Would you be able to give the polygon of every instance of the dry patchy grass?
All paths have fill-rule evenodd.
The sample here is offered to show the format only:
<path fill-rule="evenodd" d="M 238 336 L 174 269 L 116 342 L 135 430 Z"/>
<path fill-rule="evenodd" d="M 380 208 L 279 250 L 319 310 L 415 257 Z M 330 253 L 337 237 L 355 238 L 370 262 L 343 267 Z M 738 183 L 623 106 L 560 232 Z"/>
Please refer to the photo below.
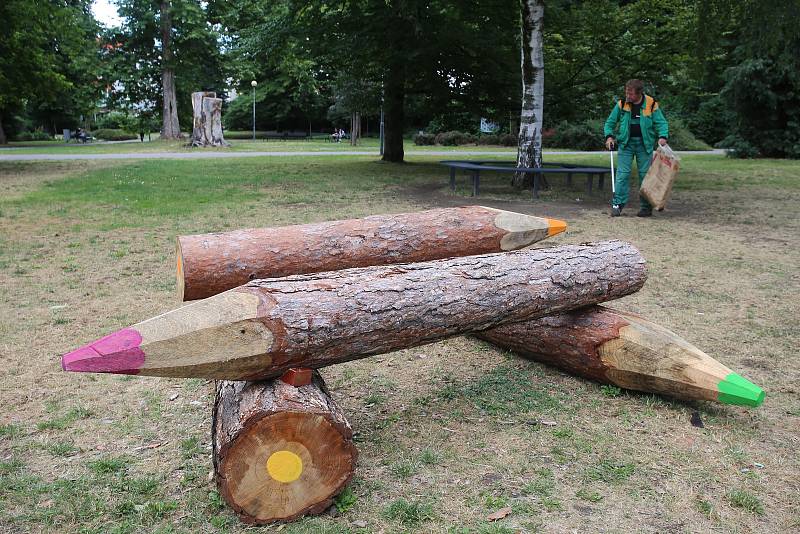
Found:
<path fill-rule="evenodd" d="M 687 158 L 669 210 L 647 221 L 627 215 L 611 221 L 599 193 L 589 196 L 557 186 L 534 204 L 505 187 L 503 178 L 486 178 L 482 203 L 567 219 L 571 229 L 552 241 L 570 243 L 615 237 L 632 241 L 648 259 L 650 276 L 643 291 L 614 304 L 645 315 L 672 329 L 767 390 L 766 403 L 758 410 L 677 401 L 603 387 L 515 357 L 472 338 L 460 338 L 328 368 L 322 373 L 355 429 L 360 458 L 355 480 L 338 502 L 339 515 L 308 519 L 284 527 L 282 532 L 455 532 L 673 531 L 778 532 L 800 527 L 800 422 L 798 332 L 800 164 L 788 162 L 734 162 L 717 157 Z M 209 479 L 211 385 L 204 381 L 65 374 L 59 370 L 59 354 L 104 334 L 175 306 L 173 242 L 176 234 L 276 224 L 289 224 L 466 203 L 471 199 L 445 191 L 446 172 L 422 157 L 403 167 L 376 164 L 366 157 L 306 162 L 298 159 L 212 162 L 63 163 L 0 165 L 0 225 L 0 359 L 0 529 L 12 532 L 241 532 L 248 530 L 225 508 Z M 508 505 L 512 515 L 492 524 L 485 517 Z M 691 412 L 698 411 L 706 428 L 690 425 Z"/>

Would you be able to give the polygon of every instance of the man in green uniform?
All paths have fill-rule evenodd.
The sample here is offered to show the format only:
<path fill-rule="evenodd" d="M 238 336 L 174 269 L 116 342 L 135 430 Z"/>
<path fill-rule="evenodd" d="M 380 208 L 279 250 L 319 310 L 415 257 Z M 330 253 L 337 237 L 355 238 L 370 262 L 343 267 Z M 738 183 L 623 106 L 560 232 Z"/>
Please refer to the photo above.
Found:
<path fill-rule="evenodd" d="M 608 151 L 618 144 L 618 160 L 615 184 L 615 193 L 612 203 L 611 217 L 618 217 L 629 198 L 629 181 L 633 159 L 636 158 L 640 186 L 649 168 L 653 149 L 657 137 L 659 145 L 666 145 L 669 133 L 668 124 L 656 100 L 643 93 L 644 84 L 641 80 L 633 79 L 625 83 L 625 101 L 620 100 L 614 107 L 604 125 L 605 144 Z M 640 196 L 640 209 L 636 216 L 647 217 L 652 216 L 652 207 L 646 199 Z M 613 133 L 618 125 L 619 129 L 616 139 Z"/>

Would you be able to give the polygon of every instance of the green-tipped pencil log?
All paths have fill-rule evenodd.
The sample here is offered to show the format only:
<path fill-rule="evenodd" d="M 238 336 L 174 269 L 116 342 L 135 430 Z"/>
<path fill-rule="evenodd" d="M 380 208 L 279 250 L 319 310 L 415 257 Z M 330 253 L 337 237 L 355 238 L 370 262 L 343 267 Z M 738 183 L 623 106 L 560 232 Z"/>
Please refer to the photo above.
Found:
<path fill-rule="evenodd" d="M 764 391 L 669 330 L 636 315 L 599 306 L 593 306 L 530 321 L 502 326 L 476 334 L 481 338 L 528 358 L 560 368 L 570 373 L 628 389 L 662 394 L 686 400 L 693 399 L 756 407 L 762 403 L 765 395 Z"/>
<path fill-rule="evenodd" d="M 370 266 L 415 262 L 520 249 L 565 230 L 566 222 L 479 206 L 466 206 L 410 213 L 372 216 L 365 218 L 271 228 L 239 230 L 225 233 L 180 236 L 177 240 L 177 286 L 180 299 L 186 301 L 209 297 L 253 280 Z"/>
<path fill-rule="evenodd" d="M 632 245 L 615 240 L 595 244 L 563 246 L 390 266 L 380 266 L 256 281 L 123 329 L 62 357 L 62 367 L 69 371 L 122 373 L 178 377 L 195 377 L 238 380 L 276 377 L 293 367 L 317 368 L 345 361 L 429 343 L 452 336 L 483 330 L 509 322 L 522 321 L 622 297 L 638 290 L 647 278 L 644 258 Z"/>

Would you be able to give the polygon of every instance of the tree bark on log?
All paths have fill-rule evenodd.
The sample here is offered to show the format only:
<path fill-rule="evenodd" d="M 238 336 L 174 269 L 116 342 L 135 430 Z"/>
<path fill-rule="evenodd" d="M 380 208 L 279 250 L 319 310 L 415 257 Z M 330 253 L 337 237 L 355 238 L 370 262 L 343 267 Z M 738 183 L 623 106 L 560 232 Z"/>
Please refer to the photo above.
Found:
<path fill-rule="evenodd" d="M 221 121 L 222 99 L 216 97 L 216 93 L 212 92 L 192 92 L 193 118 L 193 128 L 191 145 L 195 147 L 210 147 L 230 146 L 224 139 Z"/>
<path fill-rule="evenodd" d="M 293 367 L 318 368 L 363 357 L 431 343 L 453 336 L 484 330 L 507 323 L 520 322 L 618 298 L 639 290 L 646 278 L 645 260 L 633 246 L 616 240 L 594 244 L 555 247 L 392 266 L 372 267 L 256 281 L 207 299 L 190 304 L 119 331 L 62 357 L 62 366 L 67 371 L 104 372 L 179 377 L 198 377 L 237 380 L 276 377 Z"/>
<path fill-rule="evenodd" d="M 358 219 L 274 228 L 240 230 L 226 233 L 177 237 L 177 287 L 180 300 L 193 300 L 207 297 L 246 283 L 250 280 L 385 264 L 403 263 L 504 251 L 521 248 L 565 230 L 566 222 L 536 217 L 478 206 L 470 206 L 401 214 L 376 216 Z"/>
<path fill-rule="evenodd" d="M 257 382 L 218 382 L 212 422 L 213 463 L 216 481 L 220 494 L 244 522 L 257 524 L 291 520 L 306 514 L 317 514 L 326 510 L 352 477 L 356 463 L 357 451 L 352 441 L 352 430 L 342 411 L 332 399 L 319 373 L 315 371 L 311 384 L 297 387 L 286 384 L 279 379 Z"/>
<path fill-rule="evenodd" d="M 533 360 L 557 367 L 575 375 L 633 390 L 662 394 L 686 400 L 693 399 L 752 406 L 758 406 L 764 400 L 764 392 L 671 331 L 634 314 L 619 311 L 600 306 L 593 306 L 525 322 L 505 325 L 475 334 L 480 338 Z"/>
<path fill-rule="evenodd" d="M 517 167 L 538 168 L 542 167 L 542 133 L 544 81 L 543 34 L 544 0 L 520 0 L 522 13 L 521 52 L 521 67 L 523 88 L 518 147 Z M 513 183 L 518 188 L 529 184 L 530 174 L 519 172 L 514 174 Z"/>

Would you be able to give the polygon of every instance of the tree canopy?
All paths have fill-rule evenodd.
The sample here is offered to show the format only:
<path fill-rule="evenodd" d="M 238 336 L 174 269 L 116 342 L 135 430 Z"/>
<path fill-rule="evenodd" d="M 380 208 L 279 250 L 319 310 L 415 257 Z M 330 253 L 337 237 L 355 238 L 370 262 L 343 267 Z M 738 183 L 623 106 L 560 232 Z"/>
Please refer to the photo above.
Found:
<path fill-rule="evenodd" d="M 369 121 L 385 110 L 388 160 L 402 161 L 402 137 L 420 129 L 430 133 L 456 129 L 477 133 L 480 118 L 489 119 L 515 135 L 521 107 L 522 83 L 520 65 L 521 0 L 325 0 L 311 3 L 298 0 L 116 0 L 123 23 L 117 28 L 101 28 L 90 11 L 91 0 L 7 0 L 0 5 L 4 29 L 0 36 L 0 124 L 13 132 L 40 127 L 54 132 L 100 112 L 116 109 L 138 116 L 160 116 L 163 101 L 165 68 L 173 71 L 179 117 L 188 125 L 191 91 L 212 90 L 226 97 L 224 122 L 228 128 L 249 129 L 252 125 L 252 80 L 256 80 L 257 129 L 269 130 L 308 130 L 341 126 L 355 114 Z M 721 142 L 743 156 L 799 157 L 800 138 L 798 111 L 800 38 L 794 24 L 800 13 L 800 1 L 598 0 L 594 2 L 548 1 L 543 26 L 544 85 L 543 130 L 605 117 L 627 78 L 644 79 L 647 92 L 657 98 L 670 119 L 681 119 L 698 137 L 712 144 Z M 169 57 L 164 52 L 161 12 L 170 16 Z"/>

